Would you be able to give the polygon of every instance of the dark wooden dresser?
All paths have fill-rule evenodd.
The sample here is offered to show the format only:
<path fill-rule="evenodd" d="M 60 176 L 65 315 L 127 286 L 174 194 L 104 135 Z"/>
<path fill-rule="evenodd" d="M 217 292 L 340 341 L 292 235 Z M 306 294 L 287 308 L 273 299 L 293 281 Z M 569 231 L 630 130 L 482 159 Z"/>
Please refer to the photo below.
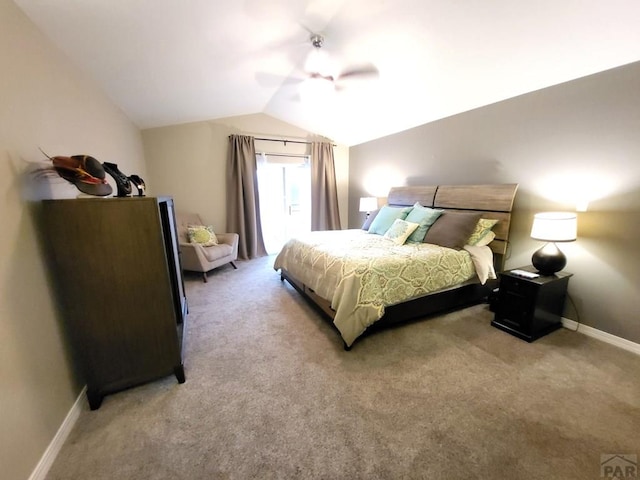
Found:
<path fill-rule="evenodd" d="M 184 327 L 187 307 L 179 255 L 173 201 L 170 197 L 132 197 L 128 198 L 95 198 L 43 201 L 42 216 L 42 240 L 47 251 L 53 279 L 63 318 L 87 384 L 87 397 L 91 409 L 97 409 L 101 405 L 104 395 L 171 374 L 182 384 L 185 380 L 182 351 Z"/>

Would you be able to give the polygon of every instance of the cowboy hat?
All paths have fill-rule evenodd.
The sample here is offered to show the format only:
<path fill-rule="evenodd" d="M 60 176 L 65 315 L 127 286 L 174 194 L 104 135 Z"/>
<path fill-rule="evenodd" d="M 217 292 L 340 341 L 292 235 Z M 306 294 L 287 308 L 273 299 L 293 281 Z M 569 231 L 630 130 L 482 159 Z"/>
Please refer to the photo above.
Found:
<path fill-rule="evenodd" d="M 69 157 L 61 156 L 51 157 L 54 169 L 63 178 L 76 186 L 81 192 L 96 196 L 106 196 L 112 194 L 112 188 L 107 182 L 105 178 L 105 171 L 101 163 L 93 157 L 86 155 L 74 155 Z"/>

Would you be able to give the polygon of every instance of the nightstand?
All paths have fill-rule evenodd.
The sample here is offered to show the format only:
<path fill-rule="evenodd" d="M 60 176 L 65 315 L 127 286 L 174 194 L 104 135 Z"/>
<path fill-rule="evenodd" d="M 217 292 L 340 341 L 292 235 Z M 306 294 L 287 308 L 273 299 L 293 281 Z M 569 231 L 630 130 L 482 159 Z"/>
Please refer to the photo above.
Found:
<path fill-rule="evenodd" d="M 494 319 L 491 325 L 529 342 L 533 341 L 556 330 L 561 327 L 561 320 L 569 279 L 573 275 L 565 272 L 558 272 L 554 275 L 531 278 L 522 277 L 508 270 L 500 274 L 500 283 Z M 517 269 L 536 273 L 535 267 L 530 266 Z"/>

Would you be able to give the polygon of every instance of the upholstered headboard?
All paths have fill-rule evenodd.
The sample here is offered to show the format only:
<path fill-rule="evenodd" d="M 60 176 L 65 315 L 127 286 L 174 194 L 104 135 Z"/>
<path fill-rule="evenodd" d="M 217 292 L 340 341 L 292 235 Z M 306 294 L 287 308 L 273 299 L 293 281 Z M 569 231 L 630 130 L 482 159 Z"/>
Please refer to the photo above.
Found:
<path fill-rule="evenodd" d="M 494 263 L 497 271 L 503 271 L 508 246 L 512 209 L 518 184 L 496 184 L 494 185 L 451 185 L 394 187 L 390 190 L 387 201 L 388 205 L 405 206 L 411 206 L 417 202 L 426 207 L 462 211 L 472 211 L 481 213 L 483 218 L 499 220 L 493 229 L 497 237 L 488 245 L 494 253 Z"/>

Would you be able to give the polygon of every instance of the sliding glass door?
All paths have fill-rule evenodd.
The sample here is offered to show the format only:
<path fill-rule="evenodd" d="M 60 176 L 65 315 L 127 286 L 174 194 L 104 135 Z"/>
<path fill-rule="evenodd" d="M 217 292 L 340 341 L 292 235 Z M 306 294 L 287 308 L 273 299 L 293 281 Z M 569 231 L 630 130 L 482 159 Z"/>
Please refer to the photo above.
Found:
<path fill-rule="evenodd" d="M 260 214 L 264 240 L 268 254 L 278 253 L 286 241 L 292 237 L 310 231 L 311 223 L 311 186 L 309 162 L 308 156 L 293 156 L 258 154 L 258 185 L 260 200 Z"/>

